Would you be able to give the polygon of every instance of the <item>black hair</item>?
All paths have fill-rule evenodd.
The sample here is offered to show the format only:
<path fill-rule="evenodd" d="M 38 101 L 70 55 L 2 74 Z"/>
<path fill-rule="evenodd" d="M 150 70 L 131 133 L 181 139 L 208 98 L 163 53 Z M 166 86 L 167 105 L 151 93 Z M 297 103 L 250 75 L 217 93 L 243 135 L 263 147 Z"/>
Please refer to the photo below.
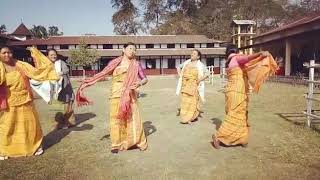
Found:
<path fill-rule="evenodd" d="M 126 45 L 125 43 L 123 47 L 125 48 L 131 45 L 135 46 L 136 45 L 132 42 L 127 42 Z"/>
<path fill-rule="evenodd" d="M 9 49 L 12 53 L 13 52 L 12 48 L 9 46 L 3 45 L 5 46 L 0 46 L 0 50 L 4 49 L 5 48 Z"/>
<path fill-rule="evenodd" d="M 229 44 L 228 46 L 227 44 L 226 51 L 226 58 L 225 56 L 226 60 L 228 58 L 230 54 L 235 53 L 239 53 L 239 50 L 237 46 L 233 44 Z"/>
<path fill-rule="evenodd" d="M 193 49 L 194 52 L 195 50 L 198 54 L 200 60 L 202 55 L 200 51 L 201 50 L 195 49 Z"/>
<path fill-rule="evenodd" d="M 50 51 L 53 51 L 58 55 L 57 51 L 53 48 L 49 48 L 48 50 L 47 48 L 47 52 L 46 50 L 47 54 L 49 54 Z"/>
<path fill-rule="evenodd" d="M 227 68 L 230 62 L 230 60 L 228 58 L 230 54 L 235 53 L 239 53 L 239 50 L 237 46 L 233 44 L 228 44 L 226 48 L 226 53 L 225 57 L 226 61 L 226 66 Z"/>

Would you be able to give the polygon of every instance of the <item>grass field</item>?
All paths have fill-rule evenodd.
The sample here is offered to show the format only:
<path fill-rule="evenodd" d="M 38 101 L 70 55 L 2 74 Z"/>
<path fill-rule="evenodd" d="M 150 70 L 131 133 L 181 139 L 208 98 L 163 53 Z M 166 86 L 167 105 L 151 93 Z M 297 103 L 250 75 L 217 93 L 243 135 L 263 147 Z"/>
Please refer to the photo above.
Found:
<path fill-rule="evenodd" d="M 301 113 L 307 106 L 302 94 L 307 91 L 307 87 L 272 83 L 265 83 L 260 94 L 251 96 L 249 107 L 250 138 L 248 148 L 236 147 L 217 150 L 213 149 L 210 143 L 212 134 L 224 119 L 224 95 L 220 90 L 220 85 L 217 80 L 214 86 L 206 85 L 206 104 L 202 106 L 204 112 L 203 117 L 192 125 L 181 125 L 175 114 L 179 100 L 175 95 L 175 89 L 176 79 L 172 77 L 151 77 L 149 82 L 145 87 L 141 88 L 142 96 L 139 101 L 149 146 L 147 151 L 132 150 L 115 154 L 110 153 L 110 143 L 108 118 L 109 114 L 107 99 L 110 87 L 110 82 L 100 82 L 93 87 L 90 87 L 86 93 L 95 103 L 91 106 L 77 108 L 76 111 L 79 124 L 71 129 L 52 132 L 53 120 L 56 106 L 49 106 L 39 99 L 35 100 L 41 119 L 41 124 L 45 135 L 44 144 L 46 150 L 43 156 L 12 159 L 0 162 L 0 179 L 78 179 L 141 179 L 145 180 L 170 179 L 184 180 L 189 179 L 277 179 L 320 179 L 320 130 L 316 124 L 314 131 L 305 127 L 306 118 Z M 320 109 L 319 105 L 315 104 L 315 109 Z M 75 83 L 75 88 L 79 85 Z"/>

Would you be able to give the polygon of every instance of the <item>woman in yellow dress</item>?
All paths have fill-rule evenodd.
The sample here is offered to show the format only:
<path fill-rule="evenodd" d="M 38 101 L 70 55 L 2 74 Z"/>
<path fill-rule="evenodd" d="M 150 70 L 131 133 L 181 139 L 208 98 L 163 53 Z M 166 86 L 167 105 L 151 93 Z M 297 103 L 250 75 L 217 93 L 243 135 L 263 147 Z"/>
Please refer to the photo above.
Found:
<path fill-rule="evenodd" d="M 41 145 L 43 137 L 41 128 L 40 126 L 38 114 L 33 103 L 33 97 L 29 82 L 29 78 L 31 78 L 39 81 L 50 80 L 57 80 L 58 78 L 51 63 L 47 60 L 41 60 L 35 63 L 39 66 L 36 68 L 25 62 L 20 61 L 13 58 L 13 53 L 9 47 L 2 47 L 0 50 L 0 93 L 1 91 L 0 102 L 1 106 L 0 113 L 0 161 L 12 157 L 16 157 L 38 155 L 42 154 L 43 152 Z M 37 52 L 36 48 L 30 48 L 32 56 Z"/>
<path fill-rule="evenodd" d="M 227 70 L 227 77 L 228 81 L 225 90 L 225 111 L 226 115 L 224 120 L 215 135 L 211 136 L 213 140 L 212 145 L 217 149 L 219 149 L 221 144 L 228 146 L 243 145 L 241 146 L 246 147 L 248 143 L 249 130 L 248 117 L 248 105 L 249 99 L 248 94 L 250 91 L 257 92 L 264 81 L 268 76 L 274 74 L 277 68 L 277 64 L 272 57 L 269 52 L 262 52 L 247 56 L 239 54 L 238 48 L 234 45 L 229 45 L 226 50 L 226 56 L 227 60 L 226 64 Z"/>
<path fill-rule="evenodd" d="M 111 90 L 109 98 L 110 112 L 110 126 L 111 148 L 111 153 L 116 153 L 119 151 L 126 150 L 133 147 L 137 147 L 141 150 L 146 150 L 147 146 L 147 141 L 145 136 L 141 118 L 140 116 L 136 89 L 141 86 L 146 84 L 148 81 L 138 61 L 135 59 L 136 49 L 134 43 L 127 43 L 123 49 L 123 55 L 111 61 L 102 71 L 91 78 L 85 79 L 83 84 L 79 88 L 76 95 L 76 100 L 78 105 L 85 105 L 91 102 L 83 96 L 83 89 L 94 84 L 108 75 L 112 75 L 112 81 Z"/>
<path fill-rule="evenodd" d="M 208 71 L 205 66 L 200 60 L 201 55 L 200 50 L 194 49 L 191 54 L 191 59 L 186 61 L 178 67 L 177 66 L 177 71 L 180 78 L 177 87 L 176 94 L 180 96 L 181 100 L 180 103 L 180 107 L 178 110 L 177 115 L 180 115 L 182 124 L 190 124 L 197 119 L 200 113 L 199 106 L 200 108 L 200 100 L 204 103 L 204 80 L 209 77 Z"/>

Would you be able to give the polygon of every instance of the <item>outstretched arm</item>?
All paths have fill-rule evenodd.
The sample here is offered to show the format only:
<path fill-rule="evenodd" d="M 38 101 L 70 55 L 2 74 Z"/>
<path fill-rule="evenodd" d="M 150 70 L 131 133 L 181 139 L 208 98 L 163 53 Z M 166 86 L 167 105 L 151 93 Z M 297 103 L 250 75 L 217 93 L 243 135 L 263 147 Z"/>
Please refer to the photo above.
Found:
<path fill-rule="evenodd" d="M 237 60 L 237 62 L 241 65 L 246 64 L 246 63 L 259 57 L 260 56 L 262 56 L 262 60 L 265 57 L 269 56 L 271 54 L 267 51 L 263 51 L 258 53 L 256 53 L 248 56 L 242 55 L 244 56 L 236 56 Z"/>

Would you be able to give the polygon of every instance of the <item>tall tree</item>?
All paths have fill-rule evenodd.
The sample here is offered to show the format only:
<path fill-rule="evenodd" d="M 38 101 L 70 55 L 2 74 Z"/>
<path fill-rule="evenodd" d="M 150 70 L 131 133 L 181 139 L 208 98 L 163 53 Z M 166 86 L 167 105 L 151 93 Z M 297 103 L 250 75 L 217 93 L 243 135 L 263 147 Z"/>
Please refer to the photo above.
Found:
<path fill-rule="evenodd" d="M 291 21 L 309 14 L 310 13 L 320 13 L 320 0 L 301 0 L 297 1 L 287 0 L 139 0 L 143 14 L 141 23 L 145 27 L 147 27 L 149 33 L 154 34 L 203 34 L 209 37 L 228 41 L 232 34 L 230 24 L 233 19 L 240 19 L 253 20 L 257 22 L 258 32 L 262 33 L 266 31 L 280 26 Z M 131 21 L 127 20 L 130 17 L 135 17 L 139 14 L 128 13 L 131 11 L 121 12 L 121 10 L 125 8 L 124 4 L 131 2 L 127 0 L 112 0 L 114 4 L 119 10 L 114 16 L 115 19 L 121 19 L 117 22 L 125 22 L 128 24 L 122 23 L 115 23 L 115 29 L 125 29 Z M 138 10 L 132 5 L 135 13 Z M 119 26 L 119 24 L 125 26 L 123 27 Z"/>
<path fill-rule="evenodd" d="M 30 30 L 34 37 L 42 39 L 47 38 L 48 38 L 49 35 L 46 28 L 44 26 L 40 25 L 36 26 L 37 25 L 33 25 L 33 29 L 32 27 Z"/>
<path fill-rule="evenodd" d="M 85 78 L 85 66 L 92 65 L 98 60 L 98 53 L 96 49 L 90 49 L 83 38 L 80 42 L 79 47 L 80 48 L 71 50 L 70 55 L 70 64 L 74 66 L 79 66 L 83 67 L 83 78 Z"/>
<path fill-rule="evenodd" d="M 48 29 L 45 27 L 41 25 L 33 25 L 33 26 L 30 30 L 34 37 L 38 38 L 43 39 L 47 38 L 51 36 L 59 36 L 63 35 L 63 32 L 59 32 L 59 28 L 56 26 L 49 26 Z"/>
<path fill-rule="evenodd" d="M 63 32 L 59 32 L 59 28 L 56 26 L 49 26 L 48 31 L 49 36 L 59 36 L 63 35 Z"/>
<path fill-rule="evenodd" d="M 114 31 L 115 33 L 124 35 L 129 34 L 137 34 L 141 29 L 142 31 L 142 27 L 141 25 L 137 19 L 139 15 L 138 10 L 131 1 L 132 0 L 111 0 L 112 5 L 113 3 L 113 8 L 117 8 L 117 12 L 112 16 L 112 21 L 114 25 Z"/>
<path fill-rule="evenodd" d="M 166 14 L 166 1 L 164 0 L 140 0 L 140 3 L 145 10 L 143 14 L 143 23 L 146 24 L 147 29 L 152 30 L 153 28 L 157 29 L 164 19 L 164 15 Z"/>
<path fill-rule="evenodd" d="M 0 27 L 0 34 L 6 33 L 7 32 L 6 27 L 3 23 Z"/>

